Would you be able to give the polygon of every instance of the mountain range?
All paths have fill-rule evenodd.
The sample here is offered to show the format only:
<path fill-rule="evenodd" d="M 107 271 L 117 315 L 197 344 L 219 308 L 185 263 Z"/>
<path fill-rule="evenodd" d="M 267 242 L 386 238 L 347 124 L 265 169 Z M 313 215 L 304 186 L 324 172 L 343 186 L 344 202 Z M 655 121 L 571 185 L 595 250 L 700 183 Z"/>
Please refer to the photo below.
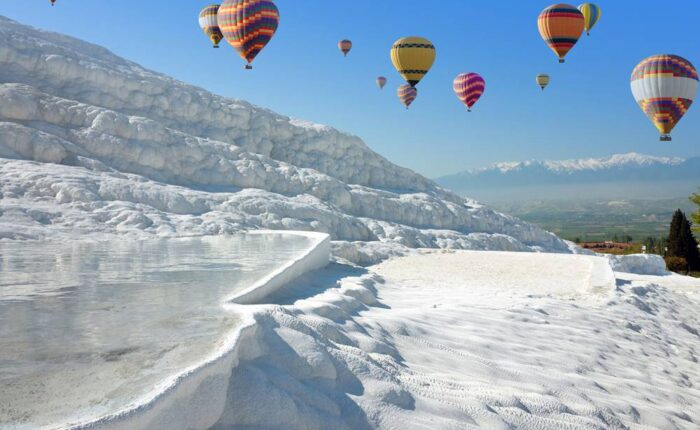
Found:
<path fill-rule="evenodd" d="M 612 155 L 605 158 L 595 158 L 548 161 L 503 162 L 481 169 L 471 170 L 435 179 L 439 184 L 459 193 L 472 196 L 487 201 L 497 201 L 510 199 L 551 198 L 557 199 L 576 198 L 647 198 L 651 199 L 686 196 L 700 187 L 700 157 L 682 158 L 658 157 L 634 153 Z"/>

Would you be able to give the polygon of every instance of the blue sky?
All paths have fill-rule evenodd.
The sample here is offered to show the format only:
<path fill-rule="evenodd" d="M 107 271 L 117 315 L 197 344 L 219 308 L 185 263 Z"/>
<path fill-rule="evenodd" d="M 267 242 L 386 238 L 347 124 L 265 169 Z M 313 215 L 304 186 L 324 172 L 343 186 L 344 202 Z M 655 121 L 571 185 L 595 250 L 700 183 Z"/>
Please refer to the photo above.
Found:
<path fill-rule="evenodd" d="M 578 158 L 633 151 L 664 156 L 700 155 L 700 101 L 689 112 L 673 133 L 673 143 L 659 143 L 656 130 L 635 104 L 629 89 L 629 76 L 636 63 L 655 53 L 678 53 L 700 67 L 700 1 L 696 0 L 598 0 L 603 16 L 589 38 L 584 35 L 561 66 L 537 32 L 536 16 L 550 1 L 518 0 L 485 1 L 465 0 L 355 0 L 349 3 L 330 0 L 277 0 L 282 22 L 275 38 L 257 60 L 253 72 L 242 70 L 243 62 L 225 43 L 220 50 L 211 49 L 197 22 L 198 11 L 210 2 L 183 0 L 58 0 L 55 8 L 46 0 L 1 0 L 0 13 L 20 22 L 90 40 L 145 66 L 217 93 L 247 100 L 283 114 L 330 125 L 362 137 L 369 146 L 391 160 L 432 177 L 506 160 Z M 389 48 L 397 38 L 414 34 L 431 39 L 438 49 L 434 70 L 419 84 L 419 97 L 408 112 L 399 104 L 394 91 L 401 82 L 389 59 Z M 469 114 L 452 93 L 452 80 L 459 72 L 479 72 L 487 81 L 486 93 Z M 534 84 L 534 76 L 541 71 L 552 75 L 551 85 L 544 93 Z M 346 59 L 337 51 L 337 41 L 343 38 L 354 40 L 354 49 Z M 390 81 L 382 93 L 374 86 L 377 75 L 386 75 Z"/>

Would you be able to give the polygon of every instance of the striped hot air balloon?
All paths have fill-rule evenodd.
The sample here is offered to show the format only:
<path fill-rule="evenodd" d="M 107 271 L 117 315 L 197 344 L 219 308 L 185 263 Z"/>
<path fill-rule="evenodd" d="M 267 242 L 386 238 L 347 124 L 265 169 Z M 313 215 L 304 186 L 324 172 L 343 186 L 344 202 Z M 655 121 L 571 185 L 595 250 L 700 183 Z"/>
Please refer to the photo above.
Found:
<path fill-rule="evenodd" d="M 212 42 L 214 48 L 219 48 L 219 42 L 223 39 L 223 35 L 218 25 L 218 21 L 217 14 L 218 16 L 219 5 L 211 5 L 206 7 L 200 12 L 199 19 L 199 25 Z"/>
<path fill-rule="evenodd" d="M 430 70 L 435 60 L 436 52 L 434 45 L 429 40 L 419 37 L 406 37 L 395 42 L 391 49 L 391 59 L 394 66 L 401 76 L 412 86 L 416 86 Z"/>
<path fill-rule="evenodd" d="M 339 50 L 345 55 L 346 57 L 351 50 L 353 45 L 351 41 L 346 39 L 339 41 L 338 46 Z"/>
<path fill-rule="evenodd" d="M 453 83 L 453 87 L 456 94 L 462 103 L 466 105 L 469 112 L 474 105 L 480 98 L 483 94 L 485 90 L 485 81 L 478 73 L 467 73 L 465 74 L 461 74 L 456 77 Z"/>
<path fill-rule="evenodd" d="M 601 16 L 601 12 L 600 8 L 596 5 L 591 3 L 583 3 L 578 8 L 584 16 L 584 27 L 586 31 L 587 35 L 590 35 L 590 31 L 597 23 Z"/>
<path fill-rule="evenodd" d="M 563 63 L 566 55 L 575 45 L 583 32 L 584 26 L 584 16 L 576 7 L 566 4 L 557 4 L 548 7 L 541 12 L 538 19 L 538 25 L 539 31 L 543 39 L 559 58 L 559 62 Z"/>
<path fill-rule="evenodd" d="M 405 105 L 406 109 L 408 109 L 417 96 L 417 89 L 409 84 L 405 84 L 398 87 L 397 94 L 401 102 Z"/>
<path fill-rule="evenodd" d="M 546 74 L 538 74 L 536 77 L 536 81 L 537 85 L 541 87 L 543 91 L 548 85 L 550 81 L 550 76 Z"/>
<path fill-rule="evenodd" d="M 671 141 L 670 133 L 688 110 L 697 94 L 699 82 L 698 73 L 694 66 L 687 60 L 679 56 L 663 54 L 649 57 L 638 64 L 632 73 L 631 80 L 631 88 L 635 99 L 641 108 L 654 124 L 661 135 L 660 140 L 665 141 Z"/>
<path fill-rule="evenodd" d="M 376 79 L 377 86 L 381 89 L 383 89 L 387 82 L 387 78 L 382 76 L 381 76 Z"/>
<path fill-rule="evenodd" d="M 251 63 L 270 41 L 278 28 L 280 17 L 278 9 L 272 0 L 225 0 L 220 7 L 218 13 L 218 23 L 222 33 L 228 42 L 247 62 L 246 69 L 252 69 Z"/>

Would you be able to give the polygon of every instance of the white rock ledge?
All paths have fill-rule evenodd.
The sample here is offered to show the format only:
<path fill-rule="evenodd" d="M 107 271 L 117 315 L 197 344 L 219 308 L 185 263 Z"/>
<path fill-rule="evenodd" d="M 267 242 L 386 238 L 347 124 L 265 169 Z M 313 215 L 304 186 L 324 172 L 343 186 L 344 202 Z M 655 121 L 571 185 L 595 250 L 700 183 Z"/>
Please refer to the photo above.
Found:
<path fill-rule="evenodd" d="M 259 230 L 250 232 L 247 234 L 275 234 L 303 236 L 314 240 L 314 244 L 304 253 L 295 259 L 290 261 L 242 292 L 229 297 L 224 301 L 241 305 L 256 304 L 263 302 L 265 298 L 278 291 L 285 285 L 302 275 L 311 271 L 320 269 L 329 264 L 331 251 L 331 243 L 329 234 L 310 232 L 283 231 Z"/>

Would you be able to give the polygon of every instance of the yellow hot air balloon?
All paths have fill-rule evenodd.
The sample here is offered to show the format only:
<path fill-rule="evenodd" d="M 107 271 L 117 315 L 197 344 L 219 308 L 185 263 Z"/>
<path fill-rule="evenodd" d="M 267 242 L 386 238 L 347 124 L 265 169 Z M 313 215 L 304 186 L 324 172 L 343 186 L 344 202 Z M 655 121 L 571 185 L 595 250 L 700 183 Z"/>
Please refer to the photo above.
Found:
<path fill-rule="evenodd" d="M 391 49 L 391 59 L 394 66 L 399 73 L 411 86 L 415 87 L 428 72 L 431 68 L 435 60 L 436 52 L 434 45 L 427 39 L 420 37 L 405 37 L 395 42 Z"/>
<path fill-rule="evenodd" d="M 600 8 L 596 5 L 591 3 L 584 3 L 577 8 L 580 10 L 584 17 L 585 30 L 588 36 L 590 35 L 590 31 L 597 23 L 601 16 L 601 12 Z"/>
<path fill-rule="evenodd" d="M 542 89 L 543 90 L 547 87 L 550 81 L 550 76 L 546 74 L 538 74 L 536 77 L 536 82 Z"/>

